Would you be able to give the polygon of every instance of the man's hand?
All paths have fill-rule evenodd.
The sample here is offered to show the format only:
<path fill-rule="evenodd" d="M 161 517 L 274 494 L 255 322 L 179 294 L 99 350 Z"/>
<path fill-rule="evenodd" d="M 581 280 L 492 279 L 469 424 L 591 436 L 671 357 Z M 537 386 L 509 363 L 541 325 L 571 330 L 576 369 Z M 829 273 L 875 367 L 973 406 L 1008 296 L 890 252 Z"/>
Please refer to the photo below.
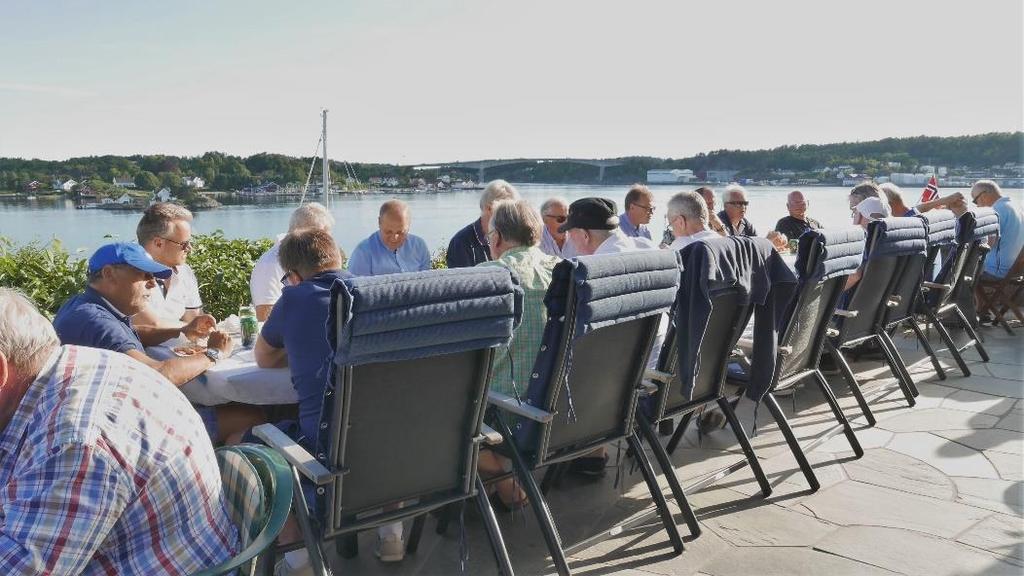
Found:
<path fill-rule="evenodd" d="M 222 358 L 230 356 L 233 346 L 233 342 L 230 336 L 224 332 L 215 330 L 209 333 L 209 337 L 207 347 L 218 350 Z"/>
<path fill-rule="evenodd" d="M 212 315 L 206 314 L 200 314 L 193 319 L 181 329 L 181 333 L 189 340 L 194 342 L 199 338 L 209 336 L 216 326 L 216 320 Z"/>
<path fill-rule="evenodd" d="M 963 203 L 966 199 L 962 192 L 955 192 L 941 198 L 942 204 L 947 206 L 959 203 Z"/>

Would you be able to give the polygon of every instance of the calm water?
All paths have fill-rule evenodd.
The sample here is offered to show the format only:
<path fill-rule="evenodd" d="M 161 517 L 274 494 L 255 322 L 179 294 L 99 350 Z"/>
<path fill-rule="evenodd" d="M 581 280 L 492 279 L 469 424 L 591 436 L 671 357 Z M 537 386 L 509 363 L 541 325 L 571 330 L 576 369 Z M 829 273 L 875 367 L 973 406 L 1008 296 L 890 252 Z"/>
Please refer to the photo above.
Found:
<path fill-rule="evenodd" d="M 107 241 L 105 235 L 132 240 L 140 213 L 74 209 L 71 202 L 36 201 L 0 202 L 0 235 L 13 239 L 18 244 L 57 238 L 70 250 L 88 252 Z M 398 196 L 411 205 L 413 217 L 412 232 L 423 237 L 432 250 L 446 245 L 452 234 L 479 215 L 478 202 L 480 191 L 466 191 Z M 232 238 L 252 238 L 271 237 L 286 230 L 290 213 L 296 204 L 226 206 L 216 210 L 197 213 L 193 226 L 198 233 L 206 233 L 219 229 Z M 334 196 L 331 209 L 337 221 L 333 235 L 348 253 L 361 240 L 375 230 L 378 207 L 387 195 Z M 809 202 L 808 214 L 827 227 L 849 225 L 848 188 L 816 187 L 803 190 Z M 785 196 L 792 188 L 750 187 L 748 217 L 762 235 L 772 228 L 777 219 L 786 215 Z M 540 185 L 517 185 L 523 195 L 537 205 L 550 196 L 559 195 L 571 200 L 587 196 L 601 196 L 614 199 L 620 208 L 628 186 Z M 661 229 L 664 225 L 664 205 L 673 193 L 690 187 L 668 185 L 652 187 L 658 208 L 651 223 L 652 228 Z M 916 201 L 921 193 L 915 186 L 904 190 L 909 202 Z M 1021 190 L 1011 191 L 1014 201 L 1021 201 Z M 954 191 L 944 187 L 942 194 Z M 721 209 L 720 193 L 716 206 Z"/>

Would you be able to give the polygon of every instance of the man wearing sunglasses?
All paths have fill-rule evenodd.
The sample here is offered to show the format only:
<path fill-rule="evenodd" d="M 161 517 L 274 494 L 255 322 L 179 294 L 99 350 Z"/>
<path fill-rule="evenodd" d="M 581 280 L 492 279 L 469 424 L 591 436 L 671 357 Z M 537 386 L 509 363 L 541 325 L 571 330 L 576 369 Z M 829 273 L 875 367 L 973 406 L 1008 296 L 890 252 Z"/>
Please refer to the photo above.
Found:
<path fill-rule="evenodd" d="M 653 215 L 656 210 L 653 195 L 646 186 L 639 184 L 634 184 L 627 193 L 625 200 L 625 210 L 619 217 L 619 226 L 622 232 L 628 237 L 642 237 L 652 241 L 651 233 L 646 225 L 651 221 Z"/>
<path fill-rule="evenodd" d="M 562 197 L 552 197 L 545 201 L 540 208 L 543 223 L 543 227 L 540 248 L 545 254 L 567 259 L 576 256 L 577 252 L 567 234 L 558 228 L 565 223 L 568 217 L 568 202 Z"/>
<path fill-rule="evenodd" d="M 165 332 L 162 328 L 179 328 L 197 336 L 204 336 L 215 327 L 216 320 L 211 316 L 202 312 L 202 303 L 195 274 L 185 260 L 191 249 L 191 223 L 193 216 L 188 209 L 172 203 L 156 203 L 149 207 L 142 216 L 136 231 L 138 242 L 156 262 L 170 268 L 171 274 L 167 279 L 158 279 L 156 287 L 152 289 L 147 306 L 133 318 L 133 324 L 145 346 L 163 344 L 172 346 L 179 343 L 177 337 L 167 341 L 159 340 Z"/>
<path fill-rule="evenodd" d="M 1024 246 L 1024 234 L 1021 229 L 1023 217 L 1021 207 L 1011 201 L 1011 197 L 1002 195 L 1000 187 L 993 180 L 979 180 L 973 186 L 970 193 L 974 204 L 980 207 L 990 207 L 997 213 L 999 224 L 999 232 L 997 237 L 989 239 L 989 244 L 992 248 L 986 257 L 983 271 L 985 276 L 993 278 L 1004 278 L 1012 267 Z"/>
<path fill-rule="evenodd" d="M 755 228 L 745 216 L 749 203 L 745 189 L 741 186 L 734 184 L 727 187 L 723 194 L 725 208 L 718 215 L 728 235 L 733 236 L 743 236 L 754 237 L 758 235 Z"/>

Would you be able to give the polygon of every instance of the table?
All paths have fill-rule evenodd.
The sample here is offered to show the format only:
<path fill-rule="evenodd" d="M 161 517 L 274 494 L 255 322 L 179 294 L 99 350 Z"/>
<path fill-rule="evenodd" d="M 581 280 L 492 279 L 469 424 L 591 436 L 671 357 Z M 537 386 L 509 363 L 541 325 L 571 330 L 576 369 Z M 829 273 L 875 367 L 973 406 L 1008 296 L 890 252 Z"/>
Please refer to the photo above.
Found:
<path fill-rule="evenodd" d="M 231 356 L 222 359 L 208 369 L 205 373 L 181 386 L 181 390 L 192 403 L 207 406 L 213 406 L 234 402 L 256 405 L 275 405 L 294 404 L 299 402 L 291 381 L 289 368 L 259 368 L 255 362 L 252 349 L 243 349 L 237 339 Z M 154 346 L 146 349 L 147 355 L 160 360 L 171 358 L 174 354 L 171 348 L 164 346 Z"/>

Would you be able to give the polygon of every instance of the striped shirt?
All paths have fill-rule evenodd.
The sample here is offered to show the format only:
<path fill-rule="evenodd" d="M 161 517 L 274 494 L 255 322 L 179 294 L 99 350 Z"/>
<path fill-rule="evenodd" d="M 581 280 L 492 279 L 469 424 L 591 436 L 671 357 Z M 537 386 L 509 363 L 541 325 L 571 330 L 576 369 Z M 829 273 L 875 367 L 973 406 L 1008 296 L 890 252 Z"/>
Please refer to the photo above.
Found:
<path fill-rule="evenodd" d="M 0 433 L 0 574 L 174 575 L 191 573 L 227 560 L 238 546 L 238 535 L 225 510 L 219 470 L 202 422 L 180 391 L 153 370 L 120 353 L 65 345 L 50 356 L 22 399 L 10 422 Z"/>

